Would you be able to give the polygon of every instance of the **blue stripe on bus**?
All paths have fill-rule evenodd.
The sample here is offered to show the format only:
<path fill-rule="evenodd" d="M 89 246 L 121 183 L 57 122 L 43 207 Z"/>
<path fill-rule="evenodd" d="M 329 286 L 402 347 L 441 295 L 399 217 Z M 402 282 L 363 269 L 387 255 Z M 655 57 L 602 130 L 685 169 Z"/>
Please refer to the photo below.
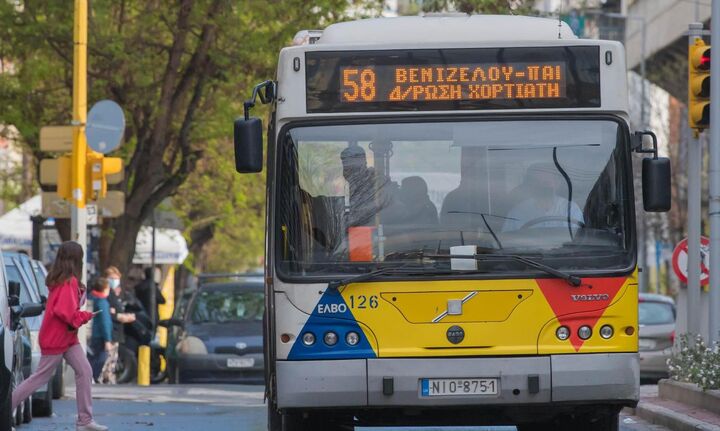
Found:
<path fill-rule="evenodd" d="M 318 303 L 297 337 L 288 356 L 288 360 L 335 359 L 353 359 L 376 358 L 376 354 L 359 325 L 350 311 L 341 294 L 336 290 L 327 289 L 320 299 Z M 338 335 L 338 342 L 332 346 L 326 345 L 323 339 L 326 332 L 332 330 Z M 354 346 L 348 345 L 345 340 L 346 334 L 351 331 L 356 332 L 360 337 L 359 343 Z M 307 332 L 314 333 L 315 339 L 314 345 L 306 346 L 302 341 L 303 335 Z"/>

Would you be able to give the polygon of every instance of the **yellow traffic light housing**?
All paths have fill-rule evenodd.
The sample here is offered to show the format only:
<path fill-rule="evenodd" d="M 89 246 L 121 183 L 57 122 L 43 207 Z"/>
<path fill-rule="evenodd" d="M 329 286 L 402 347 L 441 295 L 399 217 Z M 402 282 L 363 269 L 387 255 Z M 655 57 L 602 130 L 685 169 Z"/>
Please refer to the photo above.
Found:
<path fill-rule="evenodd" d="M 120 173 L 123 167 L 122 159 L 117 157 L 105 157 L 101 154 L 93 152 L 89 152 L 87 159 L 87 188 L 89 200 L 96 201 L 105 197 L 107 193 L 108 176 Z"/>
<path fill-rule="evenodd" d="M 710 78 L 711 56 L 711 46 L 705 44 L 702 39 L 697 38 L 694 45 L 689 47 L 688 60 L 688 121 L 689 127 L 695 129 L 697 134 L 710 126 Z"/>
<path fill-rule="evenodd" d="M 66 200 L 70 201 L 72 200 L 71 181 L 72 174 L 71 169 L 71 159 L 69 155 L 65 155 L 58 158 L 57 192 L 58 196 Z"/>

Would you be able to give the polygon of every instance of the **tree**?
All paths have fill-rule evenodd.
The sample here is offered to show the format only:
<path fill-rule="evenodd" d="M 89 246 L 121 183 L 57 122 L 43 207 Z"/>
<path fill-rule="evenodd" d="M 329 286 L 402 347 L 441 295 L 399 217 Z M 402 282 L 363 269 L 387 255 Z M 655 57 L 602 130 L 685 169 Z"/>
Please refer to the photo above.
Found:
<path fill-rule="evenodd" d="M 322 26 L 342 18 L 351 3 L 347 0 L 319 0 L 311 8 L 302 0 L 236 2 L 229 0 L 93 0 L 90 4 L 89 31 L 89 103 L 107 98 L 116 100 L 125 110 L 127 121 L 125 143 L 118 153 L 126 160 L 125 179 L 120 187 L 126 194 L 126 214 L 105 224 L 102 255 L 104 262 L 125 269 L 132 259 L 137 234 L 143 222 L 158 204 L 175 193 L 196 168 L 209 141 L 228 135 L 232 118 L 241 112 L 241 102 L 255 76 L 271 76 L 277 53 L 299 29 Z M 49 2 L 42 0 L 18 0 L 0 4 L 0 58 L 13 64 L 13 72 L 0 75 L 0 124 L 11 124 L 17 127 L 23 142 L 34 154 L 36 165 L 39 158 L 38 131 L 43 124 L 69 124 L 72 86 L 72 11 L 67 2 Z"/>
<path fill-rule="evenodd" d="M 426 12 L 443 12 L 452 10 L 469 14 L 477 13 L 496 14 L 502 14 L 513 13 L 518 14 L 530 12 L 533 2 L 526 0 L 424 0 L 422 3 L 422 9 Z"/>
<path fill-rule="evenodd" d="M 181 214 L 186 228 L 185 232 L 188 239 L 191 259 L 186 265 L 199 272 L 238 272 L 259 266 L 258 258 L 263 252 L 265 189 L 264 175 L 240 175 L 236 173 L 233 158 L 227 156 L 233 152 L 232 143 L 225 139 L 209 141 L 203 159 L 199 162 L 196 170 L 181 187 L 178 194 L 173 200 L 176 211 Z M 216 196 L 224 196 L 220 201 Z"/>

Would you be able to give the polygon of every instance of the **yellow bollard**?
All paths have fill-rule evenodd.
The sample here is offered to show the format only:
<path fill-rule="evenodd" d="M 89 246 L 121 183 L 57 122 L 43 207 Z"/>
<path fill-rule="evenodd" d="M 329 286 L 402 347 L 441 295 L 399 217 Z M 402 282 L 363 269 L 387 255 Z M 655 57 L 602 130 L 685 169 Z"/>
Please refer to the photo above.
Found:
<path fill-rule="evenodd" d="M 150 346 L 143 345 L 138 347 L 138 363 L 137 384 L 140 386 L 150 386 Z"/>

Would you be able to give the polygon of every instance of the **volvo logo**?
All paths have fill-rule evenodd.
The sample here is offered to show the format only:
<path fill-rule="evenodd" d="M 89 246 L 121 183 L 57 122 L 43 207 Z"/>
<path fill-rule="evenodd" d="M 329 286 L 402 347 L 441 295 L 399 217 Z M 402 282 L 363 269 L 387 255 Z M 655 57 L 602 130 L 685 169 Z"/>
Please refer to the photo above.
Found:
<path fill-rule="evenodd" d="M 610 298 L 608 294 L 582 294 L 578 295 L 571 295 L 572 300 L 576 302 L 591 301 L 608 301 Z"/>
<path fill-rule="evenodd" d="M 464 340 L 465 333 L 462 327 L 455 325 L 450 327 L 447 331 L 447 339 L 453 344 L 458 344 Z"/>

